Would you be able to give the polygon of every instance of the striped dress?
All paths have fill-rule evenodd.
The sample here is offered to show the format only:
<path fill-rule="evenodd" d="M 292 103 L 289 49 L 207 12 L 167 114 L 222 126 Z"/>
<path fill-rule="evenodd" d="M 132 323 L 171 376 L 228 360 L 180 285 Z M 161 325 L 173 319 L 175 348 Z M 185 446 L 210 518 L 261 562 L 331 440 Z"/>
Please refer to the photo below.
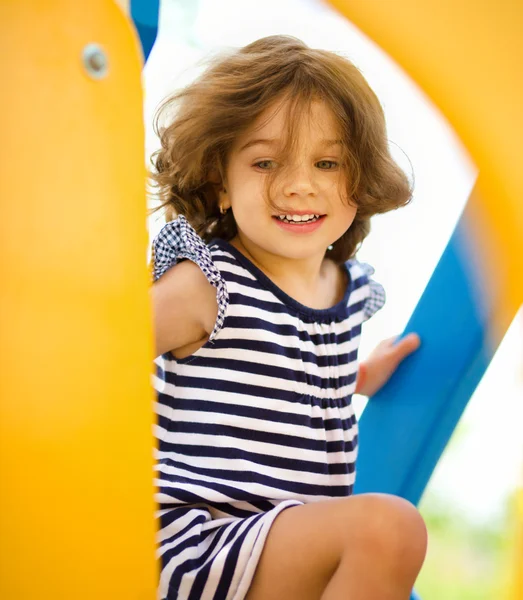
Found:
<path fill-rule="evenodd" d="M 357 424 L 351 400 L 356 381 L 358 347 L 363 322 L 384 304 L 383 288 L 369 278 L 373 269 L 352 259 L 345 264 L 348 282 L 343 299 L 332 308 L 321 310 L 308 308 L 287 295 L 233 246 L 219 239 L 206 246 L 182 216 L 163 227 L 153 245 L 155 280 L 181 259 L 194 260 L 217 291 L 218 318 L 208 341 L 190 357 L 176 360 L 169 352 L 157 358 L 155 376 L 158 447 L 156 451 L 157 499 L 159 506 L 159 553 L 161 569 L 158 597 L 162 600 L 242 600 L 246 595 L 271 525 L 281 511 L 299 504 L 349 496 L 354 486 L 358 435 Z"/>

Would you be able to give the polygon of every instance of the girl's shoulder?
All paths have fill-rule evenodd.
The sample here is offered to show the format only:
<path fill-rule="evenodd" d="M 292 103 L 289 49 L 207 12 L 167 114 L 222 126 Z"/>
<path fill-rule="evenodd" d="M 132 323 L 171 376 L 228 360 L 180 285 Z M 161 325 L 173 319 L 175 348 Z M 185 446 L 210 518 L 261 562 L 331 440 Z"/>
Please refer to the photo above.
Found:
<path fill-rule="evenodd" d="M 155 281 L 176 263 L 184 259 L 188 259 L 197 264 L 210 282 L 214 284 L 219 281 L 220 277 L 219 271 L 214 264 L 208 247 L 183 215 L 165 224 L 153 241 L 152 254 L 152 260 L 153 280 Z"/>
<path fill-rule="evenodd" d="M 152 257 L 151 264 L 154 283 L 162 277 L 173 267 L 183 261 L 189 260 L 196 265 L 207 280 L 216 289 L 216 299 L 218 306 L 218 315 L 209 339 L 212 340 L 222 328 L 229 299 L 226 283 L 219 269 L 216 265 L 209 248 L 189 223 L 185 217 L 179 216 L 178 218 L 166 224 L 160 231 L 154 240 L 152 246 Z"/>

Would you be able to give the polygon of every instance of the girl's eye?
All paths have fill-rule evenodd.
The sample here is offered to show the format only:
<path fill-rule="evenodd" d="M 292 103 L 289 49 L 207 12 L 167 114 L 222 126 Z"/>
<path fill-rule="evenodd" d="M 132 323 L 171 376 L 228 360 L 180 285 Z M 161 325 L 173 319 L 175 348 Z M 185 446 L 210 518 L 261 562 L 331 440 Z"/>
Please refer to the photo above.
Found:
<path fill-rule="evenodd" d="M 269 160 L 265 160 L 257 162 L 253 165 L 263 170 L 269 170 L 275 167 L 276 163 L 274 161 Z"/>
<path fill-rule="evenodd" d="M 316 164 L 320 169 L 325 170 L 333 170 L 337 168 L 338 167 L 338 163 L 334 161 L 328 160 L 321 160 L 316 163 Z"/>

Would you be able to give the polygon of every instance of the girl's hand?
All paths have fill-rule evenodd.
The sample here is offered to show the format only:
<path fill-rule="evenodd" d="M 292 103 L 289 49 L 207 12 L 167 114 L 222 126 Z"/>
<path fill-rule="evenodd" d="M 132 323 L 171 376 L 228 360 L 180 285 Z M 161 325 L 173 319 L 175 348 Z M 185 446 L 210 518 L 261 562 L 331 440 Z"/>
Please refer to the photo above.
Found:
<path fill-rule="evenodd" d="M 381 342 L 373 351 L 369 356 L 365 362 L 360 364 L 360 368 L 358 374 L 356 393 L 368 396 L 372 396 L 387 382 L 398 366 L 406 357 L 419 348 L 420 344 L 420 339 L 417 334 L 411 333 L 400 340 L 396 342 L 397 338 L 390 338 Z"/>

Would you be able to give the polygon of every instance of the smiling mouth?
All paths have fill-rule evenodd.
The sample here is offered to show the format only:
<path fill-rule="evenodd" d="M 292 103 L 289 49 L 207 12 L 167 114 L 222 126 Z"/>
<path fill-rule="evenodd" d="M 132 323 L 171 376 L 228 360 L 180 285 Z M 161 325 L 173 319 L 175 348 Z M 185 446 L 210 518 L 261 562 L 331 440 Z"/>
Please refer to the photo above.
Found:
<path fill-rule="evenodd" d="M 283 223 L 295 225 L 301 225 L 313 223 L 325 217 L 327 215 L 317 214 L 311 214 L 295 215 L 288 214 L 286 215 L 277 215 L 273 216 L 273 218 Z"/>

